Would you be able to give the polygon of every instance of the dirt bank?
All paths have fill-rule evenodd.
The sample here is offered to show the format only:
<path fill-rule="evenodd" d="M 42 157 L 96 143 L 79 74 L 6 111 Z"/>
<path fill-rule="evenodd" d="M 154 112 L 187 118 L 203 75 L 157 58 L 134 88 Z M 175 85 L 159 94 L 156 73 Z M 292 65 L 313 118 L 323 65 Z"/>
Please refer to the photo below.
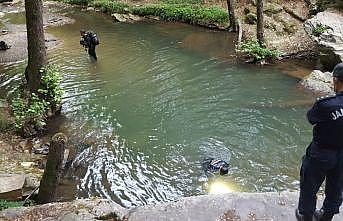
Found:
<path fill-rule="evenodd" d="M 11 48 L 5 51 L 0 51 L 0 63 L 16 62 L 21 61 L 27 58 L 27 45 L 26 26 L 22 24 L 18 24 L 12 23 L 11 19 L 15 13 L 21 13 L 20 15 L 16 14 L 17 17 L 24 17 L 24 3 L 20 1 L 14 4 L 0 4 L 0 11 L 3 13 L 0 17 L 0 35 L 0 40 L 6 42 Z M 45 27 L 58 26 L 74 22 L 73 20 L 58 12 L 68 6 L 60 3 L 52 2 L 44 2 L 44 12 L 43 19 Z M 45 32 L 46 46 L 48 50 L 58 46 L 63 43 L 57 39 L 53 36 Z"/>

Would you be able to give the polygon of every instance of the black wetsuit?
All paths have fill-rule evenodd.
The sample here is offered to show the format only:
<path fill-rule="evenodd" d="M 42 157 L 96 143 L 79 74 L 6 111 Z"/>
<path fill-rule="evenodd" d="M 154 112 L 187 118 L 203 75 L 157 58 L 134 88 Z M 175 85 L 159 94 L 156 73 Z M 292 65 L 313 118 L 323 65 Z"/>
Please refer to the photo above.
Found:
<path fill-rule="evenodd" d="M 203 161 L 203 168 L 206 174 L 209 175 L 213 175 L 217 173 L 220 173 L 220 169 L 223 167 L 229 168 L 229 164 L 222 160 L 220 160 L 212 158 L 208 158 Z"/>
<path fill-rule="evenodd" d="M 96 59 L 97 59 L 97 56 L 95 50 L 96 46 L 100 43 L 99 42 L 98 38 L 96 34 L 92 32 L 87 32 L 82 36 L 81 37 L 80 44 L 84 46 L 88 52 L 89 55 Z"/>
<path fill-rule="evenodd" d="M 4 41 L 0 41 L 0 50 L 6 50 L 10 48 Z"/>

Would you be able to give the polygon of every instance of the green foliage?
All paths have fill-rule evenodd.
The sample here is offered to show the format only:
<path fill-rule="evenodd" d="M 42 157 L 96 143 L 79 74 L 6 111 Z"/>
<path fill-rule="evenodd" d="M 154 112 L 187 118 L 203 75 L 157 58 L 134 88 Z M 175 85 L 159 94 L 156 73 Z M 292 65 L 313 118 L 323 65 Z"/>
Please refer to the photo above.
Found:
<path fill-rule="evenodd" d="M 89 5 L 100 9 L 102 12 L 107 13 L 125 13 L 125 9 L 129 9 L 129 5 L 126 5 L 128 4 L 113 1 L 105 0 L 97 0 L 90 2 Z"/>
<path fill-rule="evenodd" d="M 227 13 L 223 10 L 217 7 L 212 7 L 208 8 L 200 6 L 194 5 L 172 5 L 166 4 L 164 5 L 149 5 L 142 7 L 137 7 L 132 9 L 133 13 L 141 16 L 145 16 L 149 15 L 158 16 L 165 20 L 172 21 L 180 21 L 188 23 L 195 24 L 205 22 L 214 22 L 222 24 L 227 23 Z"/>
<path fill-rule="evenodd" d="M 42 84 L 41 88 L 38 89 L 37 94 L 33 93 L 28 96 L 24 96 L 25 92 L 21 89 L 17 90 L 14 97 L 11 102 L 11 107 L 12 113 L 15 119 L 15 127 L 18 129 L 22 129 L 25 125 L 30 124 L 36 127 L 41 128 L 45 126 L 46 124 L 47 113 L 50 109 L 54 110 L 60 103 L 62 99 L 63 91 L 60 87 L 60 83 L 62 79 L 56 68 L 50 67 L 41 70 L 42 74 L 41 82 Z"/>
<path fill-rule="evenodd" d="M 73 4 L 88 4 L 88 5 L 99 9 L 105 13 L 125 13 L 130 12 L 137 15 L 144 16 L 158 16 L 165 20 L 170 21 L 180 21 L 193 24 L 197 24 L 206 22 L 213 23 L 226 24 L 228 20 L 227 12 L 221 8 L 215 7 L 209 7 L 201 6 L 202 0 L 161 0 L 157 1 L 159 4 L 141 6 L 131 6 L 127 4 L 116 1 L 106 0 L 58 0 L 65 2 Z"/>
<path fill-rule="evenodd" d="M 204 0 L 160 0 L 158 1 L 166 4 L 204 4 Z"/>
<path fill-rule="evenodd" d="M 321 25 L 322 24 L 317 24 L 312 31 L 312 34 L 317 37 L 318 37 L 322 34 L 327 30 L 329 29 L 329 27 Z"/>
<path fill-rule="evenodd" d="M 91 0 L 59 0 L 62 2 L 70 4 L 87 5 L 90 1 Z"/>
<path fill-rule="evenodd" d="M 256 41 L 249 41 L 239 45 L 237 51 L 240 52 L 247 54 L 249 56 L 253 57 L 255 61 L 258 61 L 269 58 L 274 58 L 278 56 L 279 56 L 280 53 L 276 50 L 272 50 L 268 48 L 260 46 L 258 42 Z"/>
<path fill-rule="evenodd" d="M 22 206 L 22 203 L 24 202 L 8 201 L 4 200 L 0 200 L 0 211 L 5 209 L 10 208 L 18 207 Z"/>
<path fill-rule="evenodd" d="M 55 67 L 49 67 L 45 70 L 41 70 L 43 71 L 42 79 L 42 88 L 38 89 L 38 91 L 44 98 L 47 102 L 51 104 L 52 107 L 55 107 L 61 103 L 62 99 L 63 91 L 60 87 L 60 82 L 61 84 L 62 79 L 61 75 Z"/>
<path fill-rule="evenodd" d="M 8 201 L 0 199 L 0 211 L 5 209 L 18 207 L 25 206 L 33 206 L 35 203 L 33 201 L 29 200 L 27 202 L 26 201 L 24 206 L 24 201 Z"/>
<path fill-rule="evenodd" d="M 21 129 L 25 124 L 30 123 L 34 124 L 36 126 L 41 127 L 45 126 L 45 122 L 46 118 L 45 113 L 49 105 L 49 102 L 44 101 L 46 100 L 42 100 L 34 93 L 32 93 L 30 99 L 27 100 L 23 98 L 18 93 L 17 95 L 12 101 L 11 107 L 13 115 L 15 119 L 15 126 L 17 129 Z"/>

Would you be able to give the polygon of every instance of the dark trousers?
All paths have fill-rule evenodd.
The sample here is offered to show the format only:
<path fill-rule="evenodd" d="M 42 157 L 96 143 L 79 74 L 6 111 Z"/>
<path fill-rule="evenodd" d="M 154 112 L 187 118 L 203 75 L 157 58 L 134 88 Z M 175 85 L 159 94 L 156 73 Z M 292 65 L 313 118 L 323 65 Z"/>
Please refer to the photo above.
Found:
<path fill-rule="evenodd" d="M 306 154 L 303 158 L 300 174 L 300 194 L 298 208 L 300 213 L 304 215 L 312 215 L 316 208 L 317 193 L 324 180 L 326 180 L 325 185 L 325 199 L 322 208 L 328 213 L 337 214 L 342 203 L 343 178 L 343 151 L 339 150 L 330 150 L 321 148 L 312 143 L 307 149 Z"/>
<path fill-rule="evenodd" d="M 95 59 L 97 59 L 97 54 L 96 56 L 95 47 L 97 46 L 93 45 L 89 45 L 91 46 L 88 48 L 88 54 L 91 56 Z"/>

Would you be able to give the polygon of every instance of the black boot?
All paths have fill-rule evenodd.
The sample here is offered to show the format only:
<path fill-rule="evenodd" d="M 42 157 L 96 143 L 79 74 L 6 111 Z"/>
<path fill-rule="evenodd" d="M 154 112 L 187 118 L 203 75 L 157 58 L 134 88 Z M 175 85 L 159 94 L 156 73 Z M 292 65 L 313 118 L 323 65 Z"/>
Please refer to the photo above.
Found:
<path fill-rule="evenodd" d="M 313 221 L 313 216 L 311 215 L 306 215 L 300 214 L 298 209 L 296 209 L 295 214 L 295 215 L 297 219 L 297 221 Z"/>
<path fill-rule="evenodd" d="M 321 209 L 320 210 L 316 210 L 314 214 L 314 216 L 316 220 L 317 221 L 332 221 L 334 214 L 330 213 L 326 213 L 325 210 Z"/>

